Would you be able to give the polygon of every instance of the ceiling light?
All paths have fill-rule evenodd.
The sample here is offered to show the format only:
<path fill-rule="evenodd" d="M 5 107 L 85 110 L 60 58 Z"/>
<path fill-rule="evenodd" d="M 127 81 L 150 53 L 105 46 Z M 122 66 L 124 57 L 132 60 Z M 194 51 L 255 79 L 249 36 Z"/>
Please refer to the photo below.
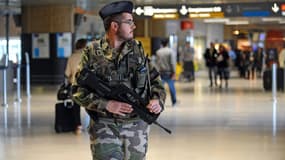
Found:
<path fill-rule="evenodd" d="M 239 35 L 240 31 L 238 30 L 234 30 L 233 33 L 235 35 Z"/>
<path fill-rule="evenodd" d="M 169 14 L 154 14 L 153 17 L 155 19 L 177 19 L 178 18 L 178 14 L 173 14 L 167 13 Z"/>
<path fill-rule="evenodd" d="M 249 23 L 250 22 L 243 20 L 245 21 L 230 21 L 226 22 L 226 25 L 248 25 Z"/>
<path fill-rule="evenodd" d="M 216 18 L 212 19 L 205 19 L 204 22 L 207 23 L 225 23 L 229 21 L 229 19 L 225 18 Z"/>
<path fill-rule="evenodd" d="M 279 21 L 282 19 L 280 18 L 262 18 L 261 20 L 265 22 Z"/>

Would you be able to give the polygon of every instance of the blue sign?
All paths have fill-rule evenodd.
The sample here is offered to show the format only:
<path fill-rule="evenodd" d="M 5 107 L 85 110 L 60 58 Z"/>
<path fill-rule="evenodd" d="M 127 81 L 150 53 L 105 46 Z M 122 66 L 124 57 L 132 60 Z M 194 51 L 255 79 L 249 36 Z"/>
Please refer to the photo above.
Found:
<path fill-rule="evenodd" d="M 271 14 L 270 13 L 269 11 L 244 11 L 242 14 L 242 16 L 249 17 L 267 17 Z"/>
<path fill-rule="evenodd" d="M 281 17 L 281 3 L 279 2 L 276 3 L 272 2 L 265 2 L 261 3 L 235 3 L 223 4 L 223 10 L 225 17 Z"/>

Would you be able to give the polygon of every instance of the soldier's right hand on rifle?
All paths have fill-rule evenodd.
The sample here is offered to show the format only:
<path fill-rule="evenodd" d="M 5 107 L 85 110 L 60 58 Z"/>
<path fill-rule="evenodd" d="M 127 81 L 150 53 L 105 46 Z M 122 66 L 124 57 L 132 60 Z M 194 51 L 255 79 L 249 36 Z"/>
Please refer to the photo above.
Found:
<path fill-rule="evenodd" d="M 125 116 L 126 113 L 131 113 L 133 110 L 132 106 L 126 103 L 113 100 L 109 100 L 111 101 L 108 101 L 106 108 L 106 110 L 112 113 L 117 114 L 123 116 Z"/>

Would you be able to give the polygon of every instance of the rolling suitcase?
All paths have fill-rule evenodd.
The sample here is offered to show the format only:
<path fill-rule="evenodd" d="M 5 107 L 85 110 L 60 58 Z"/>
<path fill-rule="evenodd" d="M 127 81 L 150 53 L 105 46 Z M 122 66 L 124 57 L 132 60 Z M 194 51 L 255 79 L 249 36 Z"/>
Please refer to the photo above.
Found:
<path fill-rule="evenodd" d="M 75 122 L 75 117 L 73 111 L 73 102 L 70 100 L 65 100 L 65 101 L 57 103 L 56 102 L 55 109 L 55 131 L 58 133 L 74 131 L 76 127 Z"/>
<path fill-rule="evenodd" d="M 266 92 L 267 91 L 271 91 L 272 89 L 272 71 L 271 69 L 269 70 L 265 70 L 263 76 L 263 86 Z M 284 69 L 280 68 L 278 68 L 277 71 L 277 90 L 285 91 L 284 90 L 284 86 L 285 88 L 284 81 Z"/>
<path fill-rule="evenodd" d="M 263 74 L 263 87 L 265 90 L 266 91 L 270 91 L 272 87 L 272 70 L 265 70 Z"/>

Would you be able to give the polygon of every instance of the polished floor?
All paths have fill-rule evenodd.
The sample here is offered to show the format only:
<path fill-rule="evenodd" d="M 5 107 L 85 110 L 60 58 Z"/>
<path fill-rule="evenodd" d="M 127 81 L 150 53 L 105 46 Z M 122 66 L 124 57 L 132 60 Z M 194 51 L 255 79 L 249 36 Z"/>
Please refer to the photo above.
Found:
<path fill-rule="evenodd" d="M 177 91 L 177 96 L 181 103 L 176 107 L 171 107 L 169 95 L 167 98 L 166 108 L 159 118 L 159 122 L 172 130 L 173 134 L 169 135 L 157 126 L 152 125 L 149 142 L 149 147 L 147 155 L 147 160 L 285 160 L 285 93 L 279 92 L 275 96 L 270 92 L 264 92 L 262 88 L 262 83 L 261 79 L 249 80 L 241 79 L 234 75 L 230 81 L 228 89 L 222 88 L 209 88 L 206 74 L 203 72 L 198 72 L 194 83 L 180 82 L 176 83 Z M 8 108 L 0 107 L 0 160 L 86 160 L 91 159 L 88 134 L 84 131 L 80 136 L 73 133 L 56 134 L 54 130 L 54 105 L 56 102 L 56 92 L 57 86 L 33 86 L 31 99 L 26 97 L 24 91 L 22 94 L 22 103 L 16 103 L 14 93 L 10 94 Z M 87 127 L 88 118 L 82 109 L 82 124 Z"/>

